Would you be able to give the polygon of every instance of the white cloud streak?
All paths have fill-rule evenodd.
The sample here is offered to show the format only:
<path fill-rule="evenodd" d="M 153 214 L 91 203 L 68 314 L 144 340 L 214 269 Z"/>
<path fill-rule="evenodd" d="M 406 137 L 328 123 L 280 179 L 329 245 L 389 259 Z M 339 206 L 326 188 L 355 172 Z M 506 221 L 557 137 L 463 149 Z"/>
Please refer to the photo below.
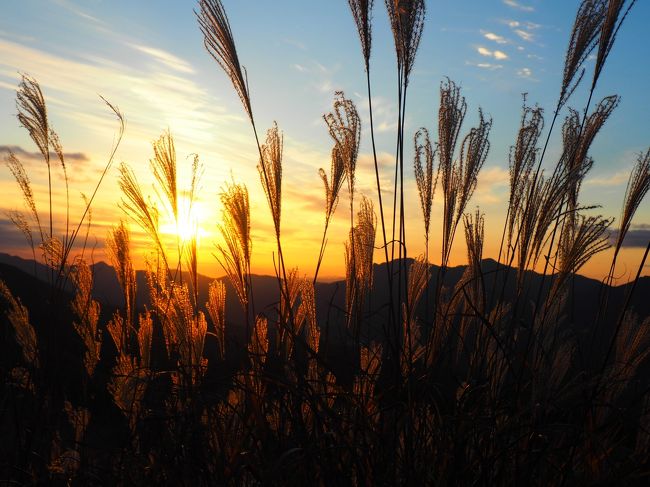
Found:
<path fill-rule="evenodd" d="M 532 78 L 533 73 L 531 69 L 526 67 L 525 67 L 523 68 L 522 68 L 517 71 L 517 75 L 522 78 L 526 78 L 527 79 Z"/>
<path fill-rule="evenodd" d="M 492 32 L 482 31 L 483 35 L 486 39 L 494 42 L 498 44 L 507 44 L 509 41 L 505 38 L 504 37 L 499 35 Z"/>
<path fill-rule="evenodd" d="M 477 46 L 477 52 L 481 55 L 487 57 L 492 57 L 497 60 L 503 60 L 508 59 L 508 55 L 502 51 L 498 50 L 491 50 L 486 48 L 482 46 Z"/>
<path fill-rule="evenodd" d="M 192 74 L 196 72 L 188 63 L 174 55 L 163 50 L 147 46 L 135 44 L 131 44 L 132 48 L 147 55 L 154 60 L 175 71 L 182 73 Z"/>
<path fill-rule="evenodd" d="M 525 12 L 533 12 L 534 10 L 535 9 L 531 6 L 523 5 L 515 0 L 503 0 L 503 3 L 508 6 L 515 9 Z"/>
<path fill-rule="evenodd" d="M 515 29 L 514 31 L 516 35 L 520 37 L 523 40 L 527 42 L 533 42 L 534 40 L 534 35 L 531 33 L 521 29 Z"/>

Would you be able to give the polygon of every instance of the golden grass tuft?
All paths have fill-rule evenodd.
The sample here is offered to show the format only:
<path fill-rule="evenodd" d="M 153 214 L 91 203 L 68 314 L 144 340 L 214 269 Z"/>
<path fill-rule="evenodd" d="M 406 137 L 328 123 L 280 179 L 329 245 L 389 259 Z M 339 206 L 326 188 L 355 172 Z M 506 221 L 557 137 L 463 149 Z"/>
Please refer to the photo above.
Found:
<path fill-rule="evenodd" d="M 39 351 L 36 333 L 30 322 L 27 308 L 21 303 L 20 299 L 14 297 L 4 281 L 0 279 L 0 296 L 7 305 L 6 316 L 13 329 L 16 340 L 21 349 L 22 354 L 25 366 L 34 370 L 39 368 Z"/>
<path fill-rule="evenodd" d="M 101 342 L 98 327 L 100 307 L 99 303 L 92 298 L 92 293 L 93 279 L 91 269 L 83 260 L 79 260 L 76 264 L 72 276 L 72 280 L 76 288 L 76 294 L 71 304 L 73 312 L 77 318 L 73 323 L 75 329 L 85 345 L 84 362 L 88 375 L 92 376 L 100 357 Z"/>
<path fill-rule="evenodd" d="M 279 131 L 275 121 L 273 127 L 267 131 L 266 143 L 261 146 L 261 158 L 258 168 L 263 188 L 268 200 L 275 228 L 276 236 L 280 236 L 281 208 L 282 182 L 282 166 L 283 136 Z"/>
<path fill-rule="evenodd" d="M 173 138 L 170 132 L 165 132 L 152 144 L 154 153 L 154 158 L 150 160 L 150 164 L 154 177 L 158 184 L 154 188 L 160 188 L 166 198 L 160 200 L 169 204 L 174 221 L 178 221 L 178 197 L 177 178 L 176 155 Z"/>
<path fill-rule="evenodd" d="M 362 311 L 366 299 L 372 288 L 374 247 L 377 219 L 372 202 L 363 196 L 357 218 L 357 225 L 349 232 L 349 240 L 345 245 L 346 283 L 346 310 L 348 318 L 348 325 L 353 329 L 354 335 L 358 336 Z"/>
<path fill-rule="evenodd" d="M 249 297 L 249 284 L 251 251 L 250 226 L 250 216 L 248 191 L 245 185 L 233 183 L 227 184 L 220 196 L 222 207 L 222 218 L 223 222 L 219 227 L 225 242 L 225 247 L 220 244 L 216 246 L 219 253 L 217 259 L 229 278 L 235 289 L 243 310 L 248 309 Z"/>
<path fill-rule="evenodd" d="M 226 298 L 226 288 L 222 281 L 216 280 L 210 283 L 208 291 L 208 301 L 206 307 L 215 329 L 215 335 L 218 343 L 219 359 L 224 360 L 226 351 L 225 342 L 225 320 Z"/>
<path fill-rule="evenodd" d="M 50 165 L 50 130 L 48 119 L 47 110 L 43 94 L 37 81 L 33 78 L 23 74 L 17 94 L 16 103 L 19 112 L 17 116 L 21 125 L 27 129 L 31 138 L 37 146 L 48 166 Z"/>
<path fill-rule="evenodd" d="M 339 91 L 335 95 L 335 99 L 333 107 L 333 111 L 323 116 L 328 127 L 329 133 L 339 151 L 339 154 L 342 160 L 348 185 L 349 192 L 352 198 L 354 193 L 355 173 L 360 141 L 361 131 L 361 121 L 355 106 L 353 102 L 349 99 L 345 98 L 344 93 Z"/>
<path fill-rule="evenodd" d="M 128 228 L 124 221 L 120 221 L 119 225 L 111 230 L 107 239 L 107 247 L 110 263 L 116 271 L 118 281 L 122 289 L 124 300 L 126 323 L 127 327 L 131 327 L 134 321 L 136 289 L 136 278 L 130 253 L 130 236 Z M 122 333 L 126 336 L 126 330 Z"/>
<path fill-rule="evenodd" d="M 346 176 L 344 161 L 340 148 L 337 144 L 332 150 L 331 155 L 331 166 L 329 179 L 323 168 L 319 169 L 319 174 L 325 186 L 325 208 L 326 222 L 328 222 L 335 210 L 338 202 L 339 193 Z"/>

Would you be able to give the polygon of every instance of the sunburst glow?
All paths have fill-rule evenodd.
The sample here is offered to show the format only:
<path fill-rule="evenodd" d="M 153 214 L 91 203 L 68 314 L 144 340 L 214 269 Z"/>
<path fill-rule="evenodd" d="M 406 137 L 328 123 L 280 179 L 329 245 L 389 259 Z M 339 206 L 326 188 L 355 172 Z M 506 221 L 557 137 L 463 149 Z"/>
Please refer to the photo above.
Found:
<path fill-rule="evenodd" d="M 207 232 L 202 225 L 207 221 L 207 211 L 202 203 L 196 200 L 192 200 L 187 196 L 181 196 L 178 203 L 178 219 L 175 223 L 172 218 L 167 222 L 162 225 L 160 229 L 161 233 L 172 236 L 177 236 L 182 243 L 195 239 L 199 242 L 203 238 L 207 236 Z"/>

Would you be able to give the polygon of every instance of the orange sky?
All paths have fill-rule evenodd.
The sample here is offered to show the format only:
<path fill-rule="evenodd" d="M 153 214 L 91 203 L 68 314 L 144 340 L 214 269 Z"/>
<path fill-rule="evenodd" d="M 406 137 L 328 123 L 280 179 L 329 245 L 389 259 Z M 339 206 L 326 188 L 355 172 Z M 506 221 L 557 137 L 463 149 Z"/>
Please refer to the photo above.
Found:
<path fill-rule="evenodd" d="M 125 3 L 113 8 L 65 1 L 32 10 L 27 2 L 13 5 L 0 27 L 0 150 L 14 149 L 28 170 L 42 215 L 47 216 L 47 174 L 34 145 L 15 119 L 15 91 L 23 71 L 40 81 L 48 104 L 50 121 L 61 137 L 68 160 L 72 221 L 80 216 L 82 192 L 90 195 L 111 151 L 117 129 L 116 119 L 96 95 L 100 93 L 123 110 L 127 127 L 114 164 L 94 201 L 90 243 L 95 261 L 105 259 L 102 248 L 109 229 L 126 215 L 119 209 L 118 164 L 126 161 L 155 201 L 149 162 L 152 155 L 151 143 L 167 129 L 175 136 L 180 188 L 188 189 L 193 154 L 198 153 L 204 170 L 198 201 L 200 234 L 200 273 L 215 276 L 223 274 L 212 253 L 220 239 L 217 225 L 220 221 L 219 191 L 232 179 L 247 184 L 251 201 L 254 273 L 273 274 L 274 235 L 270 215 L 257 170 L 257 150 L 250 126 L 229 81 L 204 50 L 193 12 L 171 3 L 161 3 L 160 17 L 147 17 L 146 28 L 135 29 Z M 556 96 L 573 8 L 544 9 L 543 4 L 522 12 L 500 1 L 484 13 L 485 4 L 478 1 L 476 13 L 460 21 L 446 4 L 426 28 L 413 77 L 406 126 L 406 178 L 407 233 L 410 257 L 424 252 L 423 224 L 412 172 L 412 134 L 424 124 L 434 136 L 439 82 L 447 74 L 461 84 L 469 106 L 462 134 L 476 124 L 479 105 L 494 118 L 490 152 L 467 210 L 473 212 L 477 205 L 485 213 L 486 229 L 485 257 L 497 257 L 508 192 L 508 151 L 517 132 L 523 91 L 550 110 Z M 358 42 L 352 22 L 342 23 L 342 34 L 325 47 L 319 25 L 306 33 L 297 19 L 314 14 L 340 23 L 350 15 L 344 2 L 326 2 L 268 20 L 247 15 L 247 5 L 229 2 L 230 16 L 242 61 L 247 66 L 260 138 L 276 119 L 284 135 L 282 230 L 286 266 L 299 268 L 300 274 L 312 275 L 317 258 L 324 224 L 324 191 L 317 169 L 329 171 L 331 142 L 321 116 L 331 108 L 335 90 L 342 89 L 356 103 L 362 119 L 362 141 L 357 170 L 357 203 L 363 194 L 377 203 L 369 136 L 364 73 L 359 61 Z M 628 173 L 638 153 L 647 147 L 649 91 L 633 80 L 644 79 L 642 63 L 627 64 L 623 47 L 612 53 L 609 69 L 596 96 L 619 92 L 624 100 L 595 142 L 592 153 L 596 162 L 583 187 L 584 203 L 604 206 L 592 212 L 618 218 Z M 373 61 L 374 103 L 382 186 L 387 191 L 392 185 L 396 117 L 392 38 L 382 13 L 378 13 Z M 336 278 L 344 275 L 344 245 L 349 227 L 348 200 L 344 190 L 331 226 L 320 278 Z M 23 208 L 19 191 L 7 168 L 0 168 L 1 213 Z M 623 248 L 616 274 L 622 283 L 637 271 L 644 248 Z M 439 190 L 433 205 L 430 254 L 432 263 L 439 264 L 441 215 Z M 0 222 L 3 239 L 0 251 L 31 256 L 3 218 Z M 608 250 L 590 261 L 580 272 L 600 279 L 607 272 L 612 253 Z M 55 219 L 63 226 L 65 199 L 61 175 L 55 172 Z M 618 41 L 629 46 L 645 25 L 632 15 Z M 140 267 L 150 244 L 132 224 L 135 259 Z M 464 237 L 459 227 L 451 262 L 456 265 L 466 262 Z M 633 231 L 647 233 L 650 211 L 647 200 L 640 208 Z M 561 131 L 557 125 L 546 159 L 549 167 L 559 154 Z M 574 96 L 576 106 L 582 105 L 585 92 L 578 90 Z M 179 32 L 172 42 L 168 35 L 170 21 Z M 163 214 L 162 230 L 173 232 Z M 376 252 L 375 261 L 381 261 L 382 252 Z M 133 9 L 147 8 L 136 2 Z"/>

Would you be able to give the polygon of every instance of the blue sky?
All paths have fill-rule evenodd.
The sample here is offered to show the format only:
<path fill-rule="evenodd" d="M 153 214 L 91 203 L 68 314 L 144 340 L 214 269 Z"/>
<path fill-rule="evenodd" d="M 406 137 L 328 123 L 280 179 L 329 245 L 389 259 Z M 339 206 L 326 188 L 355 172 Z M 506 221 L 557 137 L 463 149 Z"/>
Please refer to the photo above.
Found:
<path fill-rule="evenodd" d="M 251 192 L 257 269 L 271 271 L 272 230 L 256 169 L 256 150 L 241 105 L 227 78 L 203 48 L 191 1 L 97 0 L 26 0 L 2 3 L 0 19 L 0 146 L 17 146 L 28 151 L 36 150 L 15 118 L 15 93 L 20 71 L 31 74 L 43 85 L 51 120 L 67 151 L 87 156 L 73 171 L 73 190 L 87 192 L 109 153 L 116 124 L 97 95 L 101 95 L 120 107 L 127 119 L 127 131 L 117 159 L 131 164 L 146 183 L 152 141 L 167 128 L 175 135 L 180 162 L 197 152 L 206 168 L 202 196 L 206 225 L 204 246 L 218 238 L 214 224 L 219 220 L 218 191 L 231 176 L 247 183 Z M 421 125 L 436 133 L 439 82 L 447 75 L 459 84 L 467 100 L 468 112 L 463 132 L 476 123 L 478 106 L 494 119 L 490 152 L 471 206 L 479 205 L 486 214 L 488 255 L 498 243 L 507 189 L 507 155 L 518 128 L 522 92 L 546 109 L 548 127 L 559 89 L 565 51 L 578 2 L 563 0 L 427 0 L 427 19 L 410 86 L 406 126 L 410 137 Z M 329 166 L 330 141 L 321 117 L 331 108 L 334 91 L 342 90 L 355 101 L 365 122 L 367 111 L 365 78 L 356 30 L 345 0 L 224 0 L 242 64 L 247 68 L 257 125 L 263 130 L 276 119 L 285 136 L 284 227 L 293 264 L 310 273 L 323 223 L 322 190 L 317 168 Z M 584 186 L 582 202 L 602 205 L 601 213 L 618 217 L 628 172 L 638 153 L 650 146 L 650 92 L 647 88 L 650 70 L 645 44 L 650 2 L 639 1 L 622 29 L 598 87 L 596 97 L 619 93 L 623 101 L 592 146 L 595 165 Z M 371 69 L 380 159 L 387 169 L 391 162 L 395 139 L 395 63 L 393 45 L 383 1 L 375 1 Z M 114 171 L 103 190 L 94 215 L 100 241 L 116 218 L 115 206 L 119 199 Z M 342 245 L 346 235 L 346 218 L 342 210 L 334 223 L 323 274 L 341 275 Z M 373 187 L 368 130 L 364 123 L 358 178 L 360 191 L 371 196 Z M 0 204 L 2 211 L 21 207 L 7 169 L 0 169 L 0 189 L 15 196 Z M 422 234 L 418 202 L 410 199 L 409 233 Z M 43 188 L 43 166 L 27 158 L 36 188 Z M 560 130 L 556 130 L 546 161 L 550 166 L 559 152 Z M 650 224 L 650 205 L 645 201 L 635 221 L 639 225 Z M 587 94 L 579 89 L 568 104 L 582 110 Z M 213 259 L 207 254 L 204 271 L 209 274 L 220 273 Z M 628 249 L 630 272 L 638 261 L 639 249 Z M 458 238 L 455 262 L 463 262 L 464 247 Z M 598 275 L 596 263 L 585 272 Z M 6 243 L 0 251 L 16 250 Z M 421 243 L 411 247 L 421 252 Z"/>

